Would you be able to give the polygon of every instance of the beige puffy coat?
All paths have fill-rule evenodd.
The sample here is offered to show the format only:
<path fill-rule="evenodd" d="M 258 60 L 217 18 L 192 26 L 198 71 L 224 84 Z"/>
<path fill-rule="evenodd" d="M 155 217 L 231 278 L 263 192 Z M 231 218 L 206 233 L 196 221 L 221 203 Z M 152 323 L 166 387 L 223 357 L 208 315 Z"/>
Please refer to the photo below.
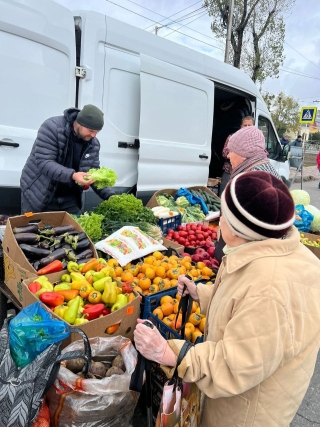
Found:
<path fill-rule="evenodd" d="M 241 246 L 224 257 L 214 286 L 198 285 L 198 291 L 202 311 L 207 315 L 207 322 L 204 342 L 193 347 L 182 361 L 178 371 L 185 382 L 195 382 L 206 396 L 202 414 L 202 427 L 285 427 L 290 424 L 305 394 L 314 370 L 320 342 L 320 260 L 308 249 L 299 242 L 299 233 L 294 227 L 289 237 L 284 240 L 270 239 Z M 183 342 L 173 339 L 169 345 L 178 354 Z"/>

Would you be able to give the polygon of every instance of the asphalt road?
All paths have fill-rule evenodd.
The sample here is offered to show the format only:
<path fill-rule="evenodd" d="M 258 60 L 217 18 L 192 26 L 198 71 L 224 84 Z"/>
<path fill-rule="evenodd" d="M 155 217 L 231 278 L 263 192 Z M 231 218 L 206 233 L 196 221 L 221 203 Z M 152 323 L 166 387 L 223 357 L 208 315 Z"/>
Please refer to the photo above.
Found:
<path fill-rule="evenodd" d="M 320 352 L 319 354 L 314 374 L 311 380 L 310 385 L 303 401 L 295 417 L 289 427 L 320 427 Z M 320 209 L 320 190 L 318 187 L 319 179 L 302 182 L 302 189 L 308 192 L 310 195 L 312 205 Z M 140 404 L 138 404 L 132 422 L 132 427 L 147 427 L 147 421 L 144 409 L 143 395 L 140 400 Z M 301 181 L 293 183 L 290 189 L 301 189 Z"/>

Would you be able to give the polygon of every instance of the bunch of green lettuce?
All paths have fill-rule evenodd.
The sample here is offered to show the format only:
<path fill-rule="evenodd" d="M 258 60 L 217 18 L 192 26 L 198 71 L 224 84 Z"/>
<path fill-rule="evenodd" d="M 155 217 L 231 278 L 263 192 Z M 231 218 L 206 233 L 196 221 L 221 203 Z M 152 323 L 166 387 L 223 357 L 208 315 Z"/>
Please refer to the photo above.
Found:
<path fill-rule="evenodd" d="M 137 199 L 133 194 L 123 194 L 119 195 L 115 195 L 111 197 L 107 200 L 99 204 L 95 210 L 95 213 L 99 214 L 104 216 L 106 220 L 114 221 L 131 222 L 141 221 L 146 222 L 153 224 L 157 224 L 157 219 L 149 208 L 143 206 L 142 201 Z"/>
<path fill-rule="evenodd" d="M 93 242 L 97 242 L 101 239 L 102 235 L 102 220 L 104 219 L 103 215 L 97 215 L 99 214 L 85 212 L 84 214 L 83 214 L 78 217 L 74 217 L 75 219 L 79 224 L 87 235 Z"/>
<path fill-rule="evenodd" d="M 116 173 L 111 169 L 104 167 L 102 167 L 98 169 L 91 169 L 87 172 L 90 176 L 91 177 L 87 179 L 93 180 L 95 181 L 94 185 L 95 185 L 97 189 L 102 189 L 106 187 L 113 187 L 115 184 L 118 177 Z"/>

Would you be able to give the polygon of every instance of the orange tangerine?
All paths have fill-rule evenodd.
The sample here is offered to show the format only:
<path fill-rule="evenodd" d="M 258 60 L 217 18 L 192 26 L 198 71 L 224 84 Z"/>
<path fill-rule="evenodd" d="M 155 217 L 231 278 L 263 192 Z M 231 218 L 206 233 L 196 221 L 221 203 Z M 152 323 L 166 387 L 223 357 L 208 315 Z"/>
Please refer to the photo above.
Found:
<path fill-rule="evenodd" d="M 197 262 L 196 267 L 196 268 L 201 270 L 205 267 L 207 266 L 202 262 Z"/>
<path fill-rule="evenodd" d="M 202 335 L 201 331 L 196 331 L 192 333 L 192 337 L 191 339 L 192 343 L 196 343 L 195 342 L 197 338 L 202 336 Z"/>
<path fill-rule="evenodd" d="M 159 291 L 159 287 L 158 285 L 153 283 L 153 285 L 152 283 L 149 289 L 150 294 L 151 293 L 155 293 Z"/>
<path fill-rule="evenodd" d="M 133 274 L 129 271 L 125 271 L 121 276 L 121 281 L 125 282 L 129 282 L 132 283 L 134 279 L 134 278 Z"/>
<path fill-rule="evenodd" d="M 160 265 L 156 267 L 155 272 L 156 276 L 163 278 L 166 276 L 166 271 L 164 267 Z"/>
<path fill-rule="evenodd" d="M 195 301 L 193 301 L 191 311 L 192 313 L 196 312 L 197 307 L 198 309 L 199 304 Z"/>
<path fill-rule="evenodd" d="M 177 263 L 179 259 L 178 256 L 174 255 L 171 255 L 169 258 L 169 262 L 173 264 L 176 264 Z"/>
<path fill-rule="evenodd" d="M 187 322 L 185 326 L 185 328 L 187 328 L 191 330 L 191 332 L 194 332 L 195 331 L 195 327 L 192 323 L 188 322 Z"/>
<path fill-rule="evenodd" d="M 149 264 L 153 265 L 152 264 L 155 260 L 156 262 L 156 258 L 155 257 L 151 255 L 152 256 L 149 256 L 145 258 L 144 259 L 144 263 Z"/>
<path fill-rule="evenodd" d="M 145 274 L 149 279 L 154 279 L 156 275 L 155 271 L 152 267 L 148 267 L 147 269 L 146 267 Z"/>
<path fill-rule="evenodd" d="M 162 278 L 160 277 L 156 277 L 153 279 L 153 283 L 157 285 L 162 281 Z"/>
<path fill-rule="evenodd" d="M 192 277 L 199 277 L 200 275 L 200 270 L 194 268 L 189 271 L 189 272 Z"/>
<path fill-rule="evenodd" d="M 178 280 L 176 279 L 172 279 L 170 280 L 171 286 L 172 287 L 177 286 L 178 282 Z"/>
<path fill-rule="evenodd" d="M 200 325 L 199 323 L 199 328 L 202 333 L 204 332 L 206 321 L 206 317 L 203 317 L 201 320 Z"/>
<path fill-rule="evenodd" d="M 171 296 L 167 295 L 163 296 L 160 300 L 160 305 L 161 305 L 168 302 L 172 304 L 173 304 L 173 298 Z"/>
<path fill-rule="evenodd" d="M 155 267 L 157 267 L 161 265 L 161 260 L 157 260 L 155 261 L 151 264 Z"/>
<path fill-rule="evenodd" d="M 192 313 L 189 318 L 188 321 L 189 322 L 196 326 L 200 324 L 202 317 L 197 313 Z"/>
<path fill-rule="evenodd" d="M 165 270 L 166 271 L 168 271 L 169 270 L 171 265 L 167 262 L 164 262 L 163 259 L 161 265 Z"/>
<path fill-rule="evenodd" d="M 160 307 L 165 317 L 166 316 L 167 316 L 173 313 L 173 306 L 170 302 L 166 302 L 160 305 L 162 306 Z"/>
<path fill-rule="evenodd" d="M 145 276 L 139 280 L 139 286 L 140 286 L 142 290 L 147 290 L 149 289 L 151 285 L 151 280 L 147 277 Z"/>
<path fill-rule="evenodd" d="M 162 320 L 164 316 L 162 311 L 160 307 L 157 307 L 157 308 L 153 310 L 153 314 L 159 318 L 161 320 Z"/>
<path fill-rule="evenodd" d="M 179 302 L 181 298 L 181 297 L 178 293 L 175 295 L 175 297 Z"/>
<path fill-rule="evenodd" d="M 179 303 L 177 303 L 179 302 L 175 303 L 173 307 L 174 307 L 173 311 L 175 312 L 173 313 L 178 313 L 178 309 Z"/>
<path fill-rule="evenodd" d="M 202 268 L 202 275 L 205 276 L 210 276 L 214 273 L 213 272 L 210 268 L 205 266 L 206 267 Z"/>
<path fill-rule="evenodd" d="M 157 251 L 156 250 L 153 254 L 153 257 L 157 260 L 162 260 L 164 256 L 161 252 Z"/>
<path fill-rule="evenodd" d="M 192 262 L 192 260 L 190 256 L 185 256 L 184 258 L 183 256 L 183 261 L 186 261 L 190 263 Z M 182 264 L 182 261 L 181 262 Z"/>
<path fill-rule="evenodd" d="M 185 328 L 185 338 L 190 341 L 191 341 L 192 337 L 192 333 L 191 329 L 187 328 Z"/>
<path fill-rule="evenodd" d="M 164 317 L 162 320 L 166 325 L 170 327 L 172 321 L 173 320 L 168 317 Z"/>
<path fill-rule="evenodd" d="M 149 263 L 143 263 L 141 267 L 141 272 L 144 273 L 145 273 L 147 268 L 151 268 L 153 267 L 151 262 L 151 264 Z"/>

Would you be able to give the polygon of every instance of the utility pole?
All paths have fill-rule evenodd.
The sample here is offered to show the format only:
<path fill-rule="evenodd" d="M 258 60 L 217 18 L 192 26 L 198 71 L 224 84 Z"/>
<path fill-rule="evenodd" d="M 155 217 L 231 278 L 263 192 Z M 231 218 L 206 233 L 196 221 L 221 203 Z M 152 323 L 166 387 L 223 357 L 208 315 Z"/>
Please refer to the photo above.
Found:
<path fill-rule="evenodd" d="M 158 33 L 158 31 L 160 28 L 161 27 L 155 26 L 155 35 L 159 34 Z"/>
<path fill-rule="evenodd" d="M 227 34 L 226 44 L 225 51 L 225 56 L 224 61 L 225 63 L 229 63 L 229 55 L 231 40 L 231 35 L 233 18 L 234 0 L 230 0 L 229 7 L 228 19 Z"/>

